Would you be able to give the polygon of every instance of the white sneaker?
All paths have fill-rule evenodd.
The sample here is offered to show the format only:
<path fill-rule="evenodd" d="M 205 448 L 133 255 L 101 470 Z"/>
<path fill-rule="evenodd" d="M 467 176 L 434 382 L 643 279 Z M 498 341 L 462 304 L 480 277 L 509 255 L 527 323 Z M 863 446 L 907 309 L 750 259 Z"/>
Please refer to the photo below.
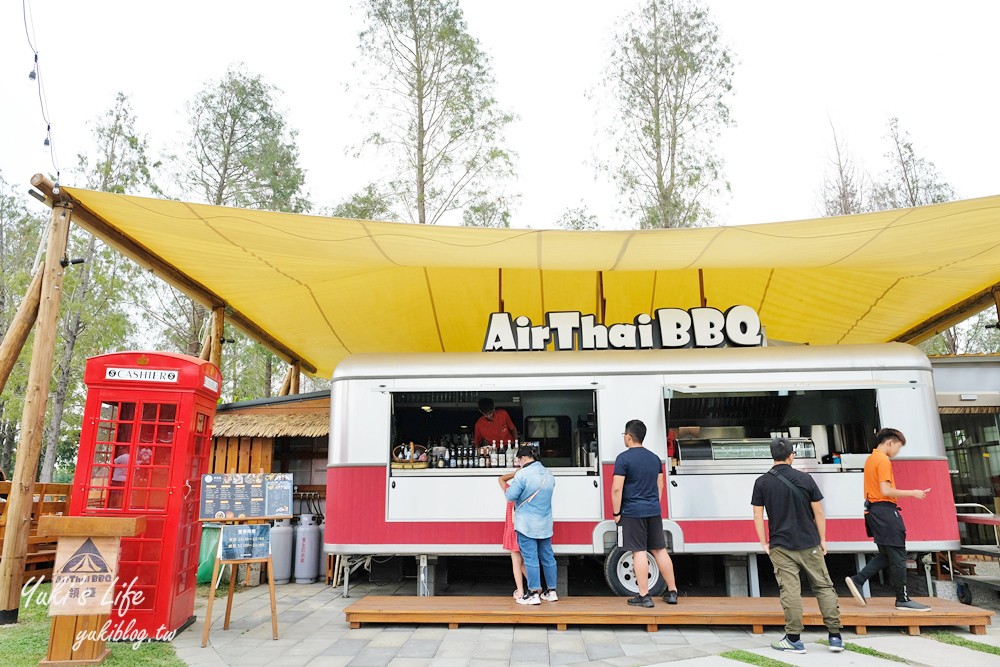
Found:
<path fill-rule="evenodd" d="M 555 589 L 550 589 L 540 594 L 540 599 L 548 602 L 555 602 L 559 599 Z"/>
<path fill-rule="evenodd" d="M 516 602 L 523 605 L 540 605 L 541 603 L 540 597 L 539 593 L 535 592 L 536 593 L 529 592 L 522 597 L 517 599 Z"/>

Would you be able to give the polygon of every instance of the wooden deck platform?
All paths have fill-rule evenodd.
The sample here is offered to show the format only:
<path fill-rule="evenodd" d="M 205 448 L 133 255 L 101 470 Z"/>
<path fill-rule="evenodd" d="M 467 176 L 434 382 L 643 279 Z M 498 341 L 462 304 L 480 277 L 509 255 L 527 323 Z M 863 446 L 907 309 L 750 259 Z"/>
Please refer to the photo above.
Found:
<path fill-rule="evenodd" d="M 655 608 L 649 609 L 628 606 L 625 598 L 605 597 L 566 597 L 557 602 L 528 607 L 516 604 L 512 598 L 475 596 L 429 597 L 394 596 L 366 596 L 348 606 L 344 612 L 351 628 L 359 628 L 364 623 L 446 624 L 451 628 L 467 625 L 500 624 L 525 624 L 548 625 L 564 631 L 569 625 L 641 625 L 653 633 L 662 625 L 706 626 L 710 625 L 751 626 L 754 633 L 761 634 L 766 626 L 784 626 L 784 617 L 778 598 L 683 597 L 675 607 L 657 599 Z M 911 635 L 919 635 L 921 627 L 948 626 L 968 626 L 972 634 L 984 634 L 995 612 L 937 598 L 919 598 L 933 608 L 928 612 L 905 612 L 894 609 L 894 598 L 872 598 L 864 608 L 850 598 L 842 598 L 840 605 L 842 625 L 860 635 L 867 634 L 867 627 L 905 627 Z M 803 601 L 805 626 L 823 626 L 815 599 L 806 597 Z"/>

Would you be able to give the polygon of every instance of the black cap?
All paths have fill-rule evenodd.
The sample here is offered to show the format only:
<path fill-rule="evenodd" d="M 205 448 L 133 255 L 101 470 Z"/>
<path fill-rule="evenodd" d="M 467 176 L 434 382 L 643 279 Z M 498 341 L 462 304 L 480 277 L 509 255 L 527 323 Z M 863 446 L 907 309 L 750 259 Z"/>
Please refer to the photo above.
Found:
<path fill-rule="evenodd" d="M 522 457 L 526 457 L 537 458 L 537 455 L 533 446 L 527 445 L 521 445 L 517 451 L 516 455 L 518 458 Z"/>

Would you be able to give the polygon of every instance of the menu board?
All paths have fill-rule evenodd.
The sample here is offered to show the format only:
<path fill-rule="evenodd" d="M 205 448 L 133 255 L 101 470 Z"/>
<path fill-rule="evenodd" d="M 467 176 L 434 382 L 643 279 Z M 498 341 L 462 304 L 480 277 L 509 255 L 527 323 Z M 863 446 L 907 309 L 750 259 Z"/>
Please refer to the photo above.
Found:
<path fill-rule="evenodd" d="M 226 473 L 224 474 L 207 474 L 202 476 L 201 489 L 200 518 L 204 520 L 225 520 L 271 518 L 290 518 L 292 514 L 292 473 Z"/>
<path fill-rule="evenodd" d="M 222 526 L 222 531 L 220 539 L 220 560 L 241 560 L 267 558 L 269 554 L 269 534 L 270 526 L 266 524 L 256 524 L 250 525 L 233 524 Z"/>

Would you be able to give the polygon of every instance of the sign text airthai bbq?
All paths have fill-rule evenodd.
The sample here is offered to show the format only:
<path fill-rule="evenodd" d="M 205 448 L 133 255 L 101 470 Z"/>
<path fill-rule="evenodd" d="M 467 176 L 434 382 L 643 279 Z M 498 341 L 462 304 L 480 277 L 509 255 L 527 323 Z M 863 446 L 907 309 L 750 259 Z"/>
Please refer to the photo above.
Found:
<path fill-rule="evenodd" d="M 598 324 L 595 315 L 583 315 L 577 311 L 546 312 L 544 325 L 533 325 L 529 317 L 521 316 L 514 318 L 508 313 L 491 313 L 483 351 L 536 351 L 548 349 L 551 345 L 554 350 L 574 350 L 709 348 L 729 346 L 749 347 L 763 345 L 760 317 L 752 307 L 737 304 L 724 312 L 714 308 L 700 307 L 687 310 L 675 308 L 656 309 L 654 318 L 645 313 L 637 315 L 631 323 Z"/>

